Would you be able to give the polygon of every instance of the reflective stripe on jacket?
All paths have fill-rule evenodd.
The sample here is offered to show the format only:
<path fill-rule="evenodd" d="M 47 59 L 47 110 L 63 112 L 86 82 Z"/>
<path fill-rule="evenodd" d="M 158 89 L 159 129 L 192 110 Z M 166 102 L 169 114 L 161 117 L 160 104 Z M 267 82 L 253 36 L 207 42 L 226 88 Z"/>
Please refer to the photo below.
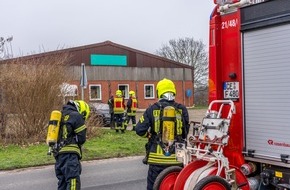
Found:
<path fill-rule="evenodd" d="M 81 159 L 81 154 L 80 147 L 76 144 L 70 144 L 66 145 L 60 149 L 59 154 L 64 153 L 74 153 L 78 154 L 78 155 Z"/>
<path fill-rule="evenodd" d="M 148 156 L 148 164 L 168 165 L 181 165 L 182 163 L 177 161 L 176 159 L 176 155 L 174 153 L 168 156 L 165 156 L 164 151 L 159 144 L 155 144 L 151 147 L 150 151 L 151 150 Z M 155 149 L 155 152 L 153 152 L 151 151 Z"/>

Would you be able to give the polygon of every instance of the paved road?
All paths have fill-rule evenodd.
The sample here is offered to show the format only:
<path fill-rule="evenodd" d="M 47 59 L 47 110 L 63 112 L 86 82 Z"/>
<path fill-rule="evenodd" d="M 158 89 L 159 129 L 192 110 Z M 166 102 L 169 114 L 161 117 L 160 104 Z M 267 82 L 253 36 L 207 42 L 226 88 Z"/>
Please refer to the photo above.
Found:
<path fill-rule="evenodd" d="M 146 179 L 148 167 L 147 165 L 142 164 L 141 159 L 142 161 L 143 157 L 127 157 L 125 158 L 119 158 L 86 162 L 82 162 L 83 172 L 81 176 L 82 186 L 82 190 L 137 190 L 146 190 Z M 0 172 L 0 190 L 50 190 L 57 189 L 57 181 L 54 172 L 54 166 L 45 166 L 43 167 L 32 168 L 21 170 L 17 170 L 2 172 Z"/>

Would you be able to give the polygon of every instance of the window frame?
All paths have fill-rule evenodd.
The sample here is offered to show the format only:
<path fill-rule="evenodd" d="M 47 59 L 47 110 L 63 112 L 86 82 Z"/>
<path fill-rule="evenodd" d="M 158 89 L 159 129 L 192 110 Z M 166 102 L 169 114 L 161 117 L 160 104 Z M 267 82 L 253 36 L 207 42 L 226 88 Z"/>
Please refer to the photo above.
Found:
<path fill-rule="evenodd" d="M 89 100 L 92 101 L 98 101 L 102 100 L 102 90 L 101 86 L 102 88 L 101 84 L 90 84 L 89 87 Z M 91 87 L 98 87 L 100 92 L 99 94 L 99 98 L 93 98 L 91 97 L 92 93 L 91 91 Z"/>
<path fill-rule="evenodd" d="M 118 84 L 118 89 L 121 90 L 123 95 L 124 95 L 124 99 L 129 99 L 129 84 Z M 123 92 L 120 88 L 120 86 L 124 86 L 125 88 L 125 94 L 123 94 Z"/>
<path fill-rule="evenodd" d="M 153 84 L 144 84 L 144 99 L 155 99 L 155 85 Z M 152 88 L 152 96 L 150 97 L 146 97 L 146 88 L 147 86 L 151 86 Z"/>

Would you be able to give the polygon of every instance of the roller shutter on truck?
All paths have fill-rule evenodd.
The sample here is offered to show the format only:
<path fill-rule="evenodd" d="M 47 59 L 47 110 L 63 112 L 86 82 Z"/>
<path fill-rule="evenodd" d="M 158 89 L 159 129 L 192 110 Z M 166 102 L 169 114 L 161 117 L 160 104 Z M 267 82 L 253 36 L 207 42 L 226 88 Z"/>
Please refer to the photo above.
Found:
<path fill-rule="evenodd" d="M 255 150 L 257 154 L 273 156 L 279 158 L 281 153 L 290 155 L 290 24 L 277 27 L 271 27 L 266 29 L 246 32 L 244 36 L 244 85 L 245 109 L 246 145 L 247 149 Z"/>
<path fill-rule="evenodd" d="M 278 161 L 289 163 L 290 155 L 290 1 L 284 0 L 276 0 L 275 5 L 273 0 L 257 6 L 253 6 L 247 7 L 241 10 L 242 47 L 243 63 L 244 109 L 245 149 L 249 152 L 248 156 L 256 158 L 265 158 L 269 160 Z"/>
<path fill-rule="evenodd" d="M 261 11 L 261 15 L 254 15 L 251 17 L 248 12 L 253 12 L 254 6 L 249 9 L 242 10 L 242 40 L 243 70 L 244 102 L 245 150 L 253 154 L 249 156 L 256 158 L 265 158 L 269 160 L 285 162 L 290 158 L 290 10 L 281 12 L 277 10 L 277 14 L 273 13 L 273 6 L 270 14 L 271 6 L 271 2 L 260 7 Z M 281 8 L 285 9 L 285 1 L 281 1 Z"/>

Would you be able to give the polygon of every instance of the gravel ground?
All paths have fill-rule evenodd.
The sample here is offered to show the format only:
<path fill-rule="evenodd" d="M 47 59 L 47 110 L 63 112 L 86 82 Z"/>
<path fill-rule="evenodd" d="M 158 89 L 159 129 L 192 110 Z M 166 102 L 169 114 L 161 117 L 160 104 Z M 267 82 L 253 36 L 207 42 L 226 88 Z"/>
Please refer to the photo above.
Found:
<path fill-rule="evenodd" d="M 188 110 L 189 114 L 190 121 L 201 122 L 204 117 L 206 113 L 207 109 L 198 109 L 192 110 L 194 109 L 190 109 Z"/>

